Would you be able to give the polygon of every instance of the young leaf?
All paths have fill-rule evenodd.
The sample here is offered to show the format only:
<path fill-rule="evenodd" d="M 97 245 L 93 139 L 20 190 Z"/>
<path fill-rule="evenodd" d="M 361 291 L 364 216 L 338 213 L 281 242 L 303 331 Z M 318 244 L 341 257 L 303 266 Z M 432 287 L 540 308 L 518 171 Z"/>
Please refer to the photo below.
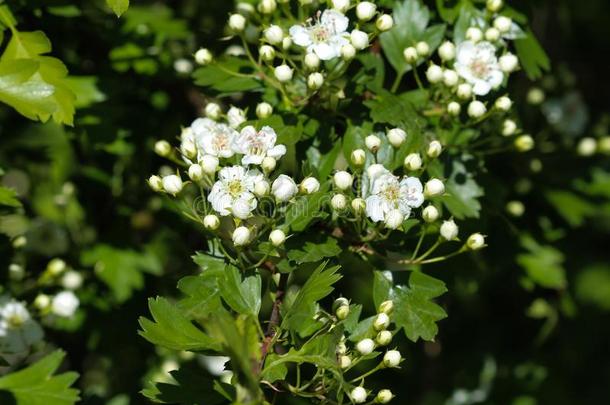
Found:
<path fill-rule="evenodd" d="M 341 253 L 342 249 L 339 247 L 336 239 L 328 236 L 323 242 L 317 243 L 308 241 L 303 245 L 302 249 L 290 249 L 287 254 L 289 259 L 295 261 L 299 264 L 310 262 L 316 262 L 328 257 L 334 257 Z"/>
<path fill-rule="evenodd" d="M 542 77 L 543 71 L 549 71 L 551 66 L 549 58 L 531 30 L 528 30 L 525 38 L 516 40 L 514 42 L 518 57 L 521 64 L 528 77 L 532 80 Z"/>
<path fill-rule="evenodd" d="M 7 391 L 11 393 L 14 398 L 16 405 L 71 405 L 76 403 L 79 399 L 79 390 L 70 387 L 78 377 L 78 374 L 74 372 L 68 372 L 53 376 L 53 373 L 58 369 L 64 356 L 64 352 L 59 350 L 48 355 L 32 365 L 22 370 L 12 373 L 0 378 L 0 391 Z"/>
<path fill-rule="evenodd" d="M 214 380 L 202 373 L 202 369 L 191 366 L 189 367 L 182 367 L 178 370 L 171 371 L 170 374 L 176 383 L 155 382 L 152 387 L 142 390 L 142 394 L 146 397 L 156 402 L 175 404 L 192 405 L 200 405 L 203 398 L 205 405 L 218 405 L 227 403 L 227 398 L 225 398 L 215 390 Z"/>
<path fill-rule="evenodd" d="M 0 186 L 0 205 L 12 207 L 20 207 L 21 203 L 17 197 L 17 193 L 12 189 Z"/>
<path fill-rule="evenodd" d="M 119 17 L 128 10 L 129 4 L 129 0 L 106 0 L 107 4 L 116 15 L 118 17 Z"/>
<path fill-rule="evenodd" d="M 219 284 L 220 292 L 224 301 L 234 310 L 239 313 L 257 316 L 260 310 L 261 302 L 261 279 L 258 274 L 245 277 L 242 281 L 241 273 L 238 268 L 234 266 L 227 266 L 225 270 L 225 276 L 219 280 Z"/>
<path fill-rule="evenodd" d="M 530 252 L 517 255 L 517 262 L 521 267 L 525 269 L 530 279 L 537 284 L 543 287 L 557 289 L 561 289 L 565 287 L 566 283 L 565 270 L 562 265 L 564 260 L 563 254 L 558 250 L 551 246 L 538 244 L 532 237 L 525 235 L 521 241 L 521 245 Z"/>

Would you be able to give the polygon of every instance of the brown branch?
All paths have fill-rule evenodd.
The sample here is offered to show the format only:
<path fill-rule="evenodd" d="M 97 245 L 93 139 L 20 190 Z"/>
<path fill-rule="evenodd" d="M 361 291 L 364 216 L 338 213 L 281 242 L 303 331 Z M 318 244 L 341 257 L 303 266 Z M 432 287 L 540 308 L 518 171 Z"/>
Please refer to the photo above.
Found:
<path fill-rule="evenodd" d="M 261 360 L 259 366 L 259 371 L 262 370 L 267 354 L 272 350 L 271 344 L 275 337 L 277 327 L 280 321 L 280 308 L 285 294 L 289 274 L 281 274 L 276 292 L 276 297 L 274 302 L 262 345 L 261 350 Z M 275 265 L 269 261 L 264 264 L 274 275 L 276 271 Z"/>

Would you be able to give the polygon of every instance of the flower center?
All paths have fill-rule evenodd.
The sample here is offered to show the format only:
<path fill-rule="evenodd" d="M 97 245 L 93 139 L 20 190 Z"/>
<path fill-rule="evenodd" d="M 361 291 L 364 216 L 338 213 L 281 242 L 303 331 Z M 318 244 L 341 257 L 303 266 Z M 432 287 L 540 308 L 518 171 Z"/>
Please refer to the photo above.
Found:
<path fill-rule="evenodd" d="M 385 187 L 381 193 L 385 199 L 391 202 L 396 202 L 399 198 L 400 193 L 399 186 L 395 184 L 390 184 Z"/>
<path fill-rule="evenodd" d="M 317 25 L 311 28 L 311 36 L 314 42 L 318 43 L 322 42 L 326 42 L 330 37 L 332 33 L 329 29 L 322 25 Z"/>
<path fill-rule="evenodd" d="M 15 329 L 20 328 L 23 324 L 25 320 L 20 316 L 16 314 L 15 314 L 6 318 L 8 324 L 10 328 Z"/>
<path fill-rule="evenodd" d="M 248 151 L 250 155 L 261 155 L 265 153 L 266 149 L 264 140 L 257 132 L 257 134 L 247 138 L 248 144 Z"/>
<path fill-rule="evenodd" d="M 235 198 L 242 194 L 244 190 L 243 183 L 239 180 L 232 180 L 228 183 L 227 187 L 228 191 L 231 196 Z"/>
<path fill-rule="evenodd" d="M 489 72 L 489 68 L 486 62 L 480 59 L 476 59 L 471 62 L 470 68 L 472 72 L 475 76 L 479 78 L 483 78 L 487 76 Z"/>
<path fill-rule="evenodd" d="M 213 139 L 213 145 L 216 150 L 222 150 L 226 149 L 228 145 L 228 141 L 227 137 L 223 134 L 221 133 L 217 133 L 215 137 Z"/>

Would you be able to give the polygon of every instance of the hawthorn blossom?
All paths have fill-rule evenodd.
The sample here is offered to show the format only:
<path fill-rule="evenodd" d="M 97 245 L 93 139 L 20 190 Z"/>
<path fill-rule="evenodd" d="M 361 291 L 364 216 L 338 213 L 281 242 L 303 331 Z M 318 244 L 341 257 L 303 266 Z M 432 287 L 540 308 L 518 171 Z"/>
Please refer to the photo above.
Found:
<path fill-rule="evenodd" d="M 234 152 L 231 146 L 234 139 L 238 134 L 237 131 L 225 124 L 217 123 L 209 118 L 198 118 L 191 125 L 194 141 L 199 153 L 199 159 L 203 154 L 226 158 L 233 156 Z"/>
<path fill-rule="evenodd" d="M 241 166 L 230 166 L 220 170 L 218 176 L 218 181 L 214 184 L 208 197 L 208 201 L 211 203 L 213 208 L 219 215 L 224 216 L 231 214 L 238 218 L 244 219 L 248 217 L 253 210 L 257 207 L 257 200 L 254 193 L 256 183 L 263 180 L 263 175 L 257 170 L 248 170 Z"/>
<path fill-rule="evenodd" d="M 9 353 L 16 353 L 25 351 L 31 346 L 39 342 L 43 339 L 44 332 L 38 323 L 32 319 L 24 304 L 13 299 L 4 298 L 0 298 L 0 352 Z"/>
<path fill-rule="evenodd" d="M 386 170 L 370 178 L 370 194 L 366 199 L 366 212 L 370 219 L 376 222 L 385 221 L 388 214 L 392 211 L 397 210 L 406 218 L 410 215 L 411 209 L 421 206 L 424 200 L 423 191 L 423 187 L 419 179 L 414 177 L 405 177 L 401 180 Z"/>
<path fill-rule="evenodd" d="M 232 146 L 233 151 L 244 155 L 241 162 L 244 165 L 252 164 L 259 165 L 262 163 L 265 157 L 269 157 L 277 159 L 286 154 L 286 147 L 283 145 L 276 145 L 277 136 L 274 130 L 268 126 L 264 126 L 261 130 L 257 131 L 253 126 L 246 126 L 241 131 L 241 133 L 233 139 Z"/>
<path fill-rule="evenodd" d="M 487 94 L 494 88 L 498 87 L 503 81 L 504 75 L 499 65 L 496 55 L 496 49 L 491 43 L 483 41 L 476 44 L 470 41 L 464 41 L 458 46 L 456 60 L 454 68 L 463 79 L 473 85 L 473 91 L 475 95 L 483 96 Z"/>
<path fill-rule="evenodd" d="M 306 47 L 308 52 L 314 53 L 322 60 L 329 60 L 340 56 L 342 46 L 349 44 L 347 29 L 349 21 L 347 17 L 337 10 L 328 9 L 323 12 L 320 17 L 316 19 L 314 24 L 307 26 L 299 25 L 295 25 L 290 28 L 289 32 L 294 43 L 302 47 Z"/>

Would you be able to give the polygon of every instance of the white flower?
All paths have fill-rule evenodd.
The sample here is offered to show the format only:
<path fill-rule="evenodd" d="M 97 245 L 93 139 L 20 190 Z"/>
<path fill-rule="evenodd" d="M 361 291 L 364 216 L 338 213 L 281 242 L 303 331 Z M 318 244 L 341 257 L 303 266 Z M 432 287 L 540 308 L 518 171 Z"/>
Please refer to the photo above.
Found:
<path fill-rule="evenodd" d="M 203 223 L 205 228 L 209 230 L 216 230 L 220 226 L 220 222 L 219 218 L 215 215 L 211 214 L 204 216 Z"/>
<path fill-rule="evenodd" d="M 375 341 L 378 345 L 382 346 L 386 346 L 392 341 L 392 337 L 393 337 L 391 332 L 386 330 L 381 330 L 377 335 L 375 339 Z"/>
<path fill-rule="evenodd" d="M 339 361 L 340 368 L 345 369 L 351 366 L 352 362 L 350 357 L 346 355 L 343 355 L 339 357 Z"/>
<path fill-rule="evenodd" d="M 445 85 L 449 87 L 453 87 L 457 85 L 459 80 L 459 78 L 457 74 L 454 70 L 448 69 L 446 69 L 443 73 L 443 81 Z"/>
<path fill-rule="evenodd" d="M 349 7 L 350 5 L 350 0 L 332 0 L 332 4 L 333 8 L 341 12 L 345 12 Z"/>
<path fill-rule="evenodd" d="M 487 0 L 486 5 L 487 9 L 492 12 L 496 12 L 500 10 L 502 8 L 503 4 L 503 0 Z"/>
<path fill-rule="evenodd" d="M 251 233 L 249 229 L 248 228 L 244 226 L 240 226 L 235 229 L 232 235 L 232 240 L 235 246 L 241 246 L 245 245 L 249 243 L 251 237 Z"/>
<path fill-rule="evenodd" d="M 350 397 L 353 402 L 357 404 L 364 403 L 366 400 L 367 394 L 366 390 L 362 387 L 354 387 L 350 393 Z"/>
<path fill-rule="evenodd" d="M 376 397 L 376 402 L 381 404 L 385 404 L 390 402 L 392 400 L 394 396 L 390 390 L 386 389 L 381 389 L 378 393 Z"/>
<path fill-rule="evenodd" d="M 306 194 L 311 194 L 316 192 L 319 191 L 320 187 L 320 183 L 319 182 L 316 178 L 312 177 L 307 177 L 301 182 L 300 187 L 301 192 L 305 193 Z"/>
<path fill-rule="evenodd" d="M 34 307 L 40 310 L 44 310 L 51 304 L 51 300 L 49 296 L 45 294 L 38 294 L 35 299 L 33 303 Z"/>
<path fill-rule="evenodd" d="M 505 53 L 507 54 L 501 56 L 499 59 L 499 64 L 502 71 L 506 73 L 510 73 L 517 69 L 518 65 L 518 57 L 511 53 Z"/>
<path fill-rule="evenodd" d="M 183 187 L 183 183 L 181 179 L 178 175 L 170 175 L 162 177 L 162 181 L 163 189 L 170 194 L 175 195 L 181 191 Z"/>
<path fill-rule="evenodd" d="M 342 194 L 335 194 L 331 199 L 331 205 L 333 209 L 340 211 L 346 208 L 347 204 L 347 200 L 345 196 Z"/>
<path fill-rule="evenodd" d="M 221 107 L 216 103 L 211 102 L 207 104 L 206 105 L 204 111 L 205 116 L 213 120 L 218 119 L 222 113 Z"/>
<path fill-rule="evenodd" d="M 579 142 L 577 146 L 577 151 L 578 155 L 587 157 L 594 155 L 597 150 L 597 142 L 595 138 L 589 137 L 583 137 Z"/>
<path fill-rule="evenodd" d="M 277 247 L 283 244 L 286 238 L 286 237 L 285 233 L 281 230 L 280 229 L 276 229 L 271 232 L 269 236 L 269 240 L 273 245 Z"/>
<path fill-rule="evenodd" d="M 343 171 L 339 171 L 334 174 L 333 179 L 334 183 L 338 189 L 342 190 L 346 190 L 350 188 L 352 185 L 353 181 L 353 177 L 349 172 Z"/>
<path fill-rule="evenodd" d="M 428 43 L 424 41 L 421 41 L 416 44 L 416 50 L 419 56 L 427 56 L 430 52 L 430 47 Z"/>
<path fill-rule="evenodd" d="M 386 300 L 381 303 L 378 308 L 378 313 L 382 313 L 389 314 L 392 312 L 394 308 L 394 304 L 392 300 Z"/>
<path fill-rule="evenodd" d="M 535 146 L 535 142 L 534 140 L 530 135 L 524 134 L 525 135 L 521 135 L 515 139 L 514 144 L 518 151 L 522 152 L 526 152 L 530 150 Z"/>
<path fill-rule="evenodd" d="M 387 136 L 388 140 L 392 146 L 396 148 L 400 147 L 405 140 L 407 136 L 406 132 L 403 130 L 399 128 L 393 128 L 388 131 Z"/>
<path fill-rule="evenodd" d="M 457 95 L 460 99 L 464 99 L 465 100 L 471 98 L 472 94 L 472 87 L 473 86 L 468 83 L 461 83 L 457 88 Z"/>
<path fill-rule="evenodd" d="M 423 211 L 422 212 L 422 218 L 423 218 L 425 222 L 430 223 L 435 222 L 439 217 L 439 213 L 437 208 L 432 205 L 428 205 L 430 206 L 425 207 Z"/>
<path fill-rule="evenodd" d="M 368 34 L 364 32 L 357 29 L 355 29 L 351 32 L 350 37 L 351 43 L 355 49 L 360 50 L 364 49 L 368 46 L 369 42 Z"/>
<path fill-rule="evenodd" d="M 259 132 L 252 126 L 246 126 L 241 131 L 234 139 L 232 143 L 232 147 L 234 151 L 243 155 L 241 162 L 244 165 L 253 164 L 258 165 L 262 164 L 265 157 L 269 157 L 277 159 L 286 154 L 286 147 L 283 145 L 276 145 L 277 136 L 274 130 L 268 126 L 264 126 Z"/>
<path fill-rule="evenodd" d="M 80 303 L 79 300 L 73 292 L 69 291 L 63 291 L 53 297 L 51 305 L 51 311 L 56 315 L 62 317 L 72 317 L 74 314 Z"/>
<path fill-rule="evenodd" d="M 218 181 L 214 184 L 208 197 L 208 201 L 212 204 L 213 209 L 222 216 L 226 216 L 232 214 L 237 217 L 243 219 L 247 218 L 250 214 L 257 206 L 257 201 L 253 193 L 256 183 L 263 179 L 263 175 L 257 170 L 248 170 L 241 166 L 232 166 L 221 169 L 218 176 Z"/>
<path fill-rule="evenodd" d="M 408 155 L 405 158 L 403 163 L 406 169 L 410 171 L 415 171 L 420 169 L 422 165 L 422 161 L 421 156 L 417 153 L 412 153 Z"/>
<path fill-rule="evenodd" d="M 359 341 L 356 346 L 356 350 L 362 355 L 367 355 L 373 352 L 374 348 L 375 348 L 375 344 L 373 340 L 369 338 L 366 338 Z"/>
<path fill-rule="evenodd" d="M 272 61 L 275 57 L 275 52 L 274 48 L 268 45 L 262 45 L 259 49 L 259 53 L 261 57 L 264 61 Z"/>
<path fill-rule="evenodd" d="M 436 140 L 434 140 L 429 143 L 426 154 L 427 153 L 428 157 L 432 158 L 436 158 L 441 154 L 442 150 L 442 146 L 440 142 Z"/>
<path fill-rule="evenodd" d="M 452 102 L 450 102 L 447 107 L 447 110 L 450 115 L 456 116 L 460 114 L 461 110 L 461 105 L 458 103 L 454 101 Z"/>
<path fill-rule="evenodd" d="M 267 42 L 268 42 L 272 44 L 277 44 L 281 43 L 284 37 L 284 33 L 281 27 L 280 27 L 276 25 L 271 25 L 265 30 L 263 34 Z"/>
<path fill-rule="evenodd" d="M 477 250 L 483 248 L 485 245 L 485 238 L 482 234 L 478 233 L 474 233 L 469 236 L 466 243 L 467 247 L 472 250 Z"/>
<path fill-rule="evenodd" d="M 487 110 L 486 105 L 476 99 L 469 104 L 468 109 L 468 115 L 473 118 L 479 118 L 483 116 L 486 112 Z"/>
<path fill-rule="evenodd" d="M 512 101 L 509 97 L 505 96 L 502 96 L 496 100 L 495 105 L 496 108 L 504 112 L 509 111 L 512 106 Z"/>
<path fill-rule="evenodd" d="M 390 319 L 388 315 L 386 313 L 382 312 L 377 315 L 373 323 L 373 326 L 376 331 L 384 330 L 388 327 L 390 323 Z"/>
<path fill-rule="evenodd" d="M 505 136 L 509 136 L 513 135 L 516 131 L 517 129 L 517 125 L 515 121 L 510 119 L 508 119 L 503 122 L 502 127 L 502 135 Z"/>
<path fill-rule="evenodd" d="M 406 218 L 410 215 L 411 209 L 421 206 L 424 200 L 422 184 L 418 178 L 412 177 L 405 177 L 401 180 L 387 171 L 381 174 L 376 177 L 371 179 L 370 195 L 366 198 L 366 211 L 369 218 L 375 222 L 385 221 L 389 212 L 393 210 L 397 210 Z"/>
<path fill-rule="evenodd" d="M 349 23 L 349 19 L 339 11 L 331 9 L 327 9 L 322 14 L 319 20 L 316 20 L 314 24 L 309 26 L 295 25 L 290 28 L 289 32 L 294 43 L 299 46 L 307 48 L 307 52 L 316 54 L 322 60 L 328 60 L 341 56 L 341 47 L 349 43 L 346 31 Z"/>
<path fill-rule="evenodd" d="M 424 194 L 428 197 L 433 197 L 441 195 L 445 192 L 445 187 L 442 181 L 438 179 L 434 178 L 433 178 L 426 182 L 424 190 Z"/>
<path fill-rule="evenodd" d="M 289 65 L 283 64 L 274 68 L 274 76 L 281 82 L 286 82 L 291 80 L 293 76 L 293 69 L 288 66 Z"/>
<path fill-rule="evenodd" d="M 262 102 L 257 105 L 256 110 L 256 116 L 262 119 L 267 118 L 273 113 L 273 108 L 270 104 L 266 102 Z"/>
<path fill-rule="evenodd" d="M 194 56 L 195 57 L 195 61 L 200 65 L 204 65 L 208 64 L 212 61 L 213 57 L 211 52 L 207 49 L 205 48 L 201 48 L 196 51 L 196 52 Z"/>
<path fill-rule="evenodd" d="M 496 29 L 502 33 L 508 33 L 511 29 L 513 23 L 511 19 L 505 16 L 499 16 L 494 20 L 493 24 Z"/>
<path fill-rule="evenodd" d="M 440 82 L 443 78 L 443 70 L 440 66 L 432 64 L 426 71 L 426 76 L 429 82 L 434 84 Z"/>
<path fill-rule="evenodd" d="M 376 178 L 382 174 L 389 173 L 387 169 L 381 164 L 372 164 L 374 165 L 370 165 L 366 170 L 368 176 L 371 180 Z"/>
<path fill-rule="evenodd" d="M 81 287 L 83 282 L 83 278 L 81 274 L 73 270 L 69 270 L 71 271 L 66 272 L 62 278 L 61 283 L 64 288 L 70 290 L 75 290 Z"/>
<path fill-rule="evenodd" d="M 454 240 L 457 237 L 458 233 L 458 227 L 453 220 L 446 220 L 448 221 L 444 221 L 440 228 L 440 235 L 445 239 L 448 241 Z"/>
<path fill-rule="evenodd" d="M 259 4 L 258 5 L 258 11 L 264 14 L 269 14 L 273 13 L 276 9 L 277 5 L 275 0 L 261 0 Z"/>
<path fill-rule="evenodd" d="M 485 32 L 485 39 L 488 41 L 493 42 L 497 41 L 500 37 L 500 31 L 493 27 L 488 29 Z"/>
<path fill-rule="evenodd" d="M 356 14 L 359 20 L 367 21 L 370 20 L 374 15 L 376 11 L 376 6 L 373 2 L 363 1 L 357 4 L 356 10 Z"/>
<path fill-rule="evenodd" d="M 22 328 L 26 323 L 30 321 L 31 317 L 24 304 L 11 299 L 11 301 L 4 303 L 0 309 L 0 337 L 6 336 L 9 332 L 9 330 L 17 330 Z"/>
<path fill-rule="evenodd" d="M 307 84 L 310 89 L 315 90 L 321 88 L 324 82 L 324 77 L 321 73 L 317 72 L 313 72 L 308 76 L 307 80 Z"/>
<path fill-rule="evenodd" d="M 307 53 L 304 58 L 304 65 L 309 69 L 314 70 L 319 68 L 320 62 L 320 58 L 314 53 Z"/>
<path fill-rule="evenodd" d="M 394 23 L 392 16 L 388 14 L 381 14 L 383 15 L 379 16 L 376 22 L 376 26 L 379 31 L 387 31 L 391 29 L 393 27 Z"/>
<path fill-rule="evenodd" d="M 234 139 L 238 134 L 234 129 L 225 124 L 219 124 L 207 118 L 198 118 L 191 124 L 197 148 L 204 154 L 225 158 L 233 156 L 234 152 L 231 147 Z"/>
<path fill-rule="evenodd" d="M 155 175 L 149 176 L 148 183 L 152 190 L 158 192 L 162 190 L 163 190 L 163 185 L 162 180 L 159 176 Z"/>
<path fill-rule="evenodd" d="M 350 60 L 354 58 L 356 51 L 355 47 L 350 43 L 343 46 L 342 45 L 341 52 L 341 56 L 346 60 Z"/>
<path fill-rule="evenodd" d="M 170 154 L 172 149 L 170 143 L 164 140 L 160 140 L 155 143 L 154 148 L 155 153 L 162 157 L 166 157 Z"/>
<path fill-rule="evenodd" d="M 211 175 L 215 173 L 219 165 L 219 161 L 218 157 L 210 155 L 204 155 L 201 159 L 200 161 L 200 165 L 202 169 L 203 172 L 209 175 Z"/>
<path fill-rule="evenodd" d="M 468 28 L 465 34 L 466 38 L 471 41 L 476 43 L 482 39 L 483 35 L 482 30 L 477 27 L 472 27 Z"/>
<path fill-rule="evenodd" d="M 240 32 L 244 30 L 246 23 L 246 19 L 240 14 L 232 14 L 229 18 L 228 24 L 231 30 L 235 31 L 236 32 Z"/>
<path fill-rule="evenodd" d="M 454 67 L 460 76 L 473 85 L 473 90 L 474 94 L 483 96 L 489 93 L 491 89 L 496 88 L 502 83 L 504 76 L 496 57 L 496 49 L 490 42 L 481 42 L 476 44 L 470 41 L 464 41 L 457 47 L 457 58 Z"/>
<path fill-rule="evenodd" d="M 277 163 L 276 159 L 271 157 L 265 157 L 261 165 L 265 173 L 269 173 L 273 171 L 276 167 Z"/>
<path fill-rule="evenodd" d="M 440 46 L 438 51 L 440 58 L 444 61 L 450 61 L 454 59 L 456 54 L 456 50 L 455 46 L 452 42 L 448 41 L 446 41 Z"/>
<path fill-rule="evenodd" d="M 408 47 L 403 50 L 403 56 L 406 62 L 410 64 L 414 63 L 418 60 L 419 56 L 417 51 L 416 48 L 411 46 L 412 47 Z"/>
<path fill-rule="evenodd" d="M 368 135 L 365 139 L 365 144 L 368 149 L 373 152 L 376 152 L 379 148 L 381 146 L 381 142 L 380 138 L 375 135 Z"/>
<path fill-rule="evenodd" d="M 400 352 L 396 350 L 390 350 L 385 353 L 385 354 L 383 358 L 383 364 L 387 367 L 391 368 L 398 367 L 402 359 Z"/>
<path fill-rule="evenodd" d="M 271 187 L 271 191 L 277 200 L 281 202 L 286 202 L 292 198 L 293 196 L 297 194 L 298 190 L 297 186 L 293 179 L 287 175 L 281 174 L 278 178 L 274 180 Z"/>
<path fill-rule="evenodd" d="M 199 181 L 203 178 L 204 174 L 203 170 L 201 165 L 197 164 L 193 164 L 189 166 L 188 171 L 188 175 L 191 180 L 195 182 Z"/>
<path fill-rule="evenodd" d="M 246 121 L 245 111 L 239 108 L 232 106 L 228 109 L 227 116 L 227 120 L 229 124 L 230 127 L 234 128 L 234 129 L 239 127 L 242 123 Z"/>

